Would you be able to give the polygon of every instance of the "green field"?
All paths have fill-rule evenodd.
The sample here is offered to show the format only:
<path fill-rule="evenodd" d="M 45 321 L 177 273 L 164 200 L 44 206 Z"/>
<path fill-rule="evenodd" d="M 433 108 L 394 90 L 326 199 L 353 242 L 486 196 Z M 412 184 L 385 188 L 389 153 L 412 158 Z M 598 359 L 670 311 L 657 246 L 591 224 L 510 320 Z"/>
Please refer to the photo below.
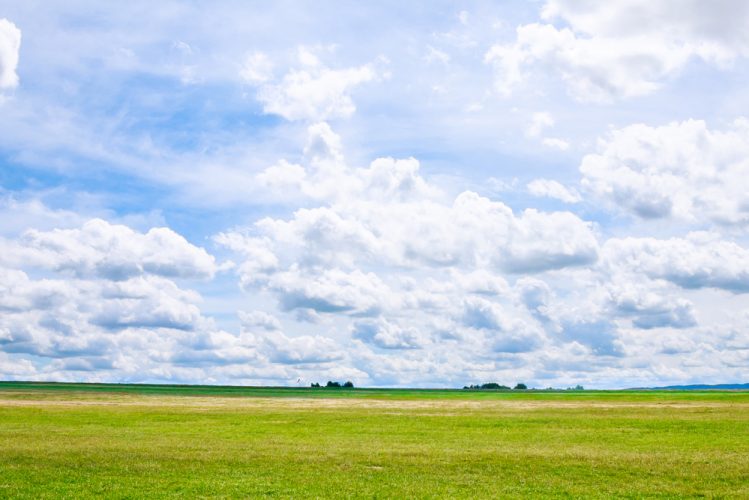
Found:
<path fill-rule="evenodd" d="M 121 498 L 160 497 L 495 497 L 561 496 L 566 497 L 749 497 L 749 392 L 586 391 L 582 392 L 501 392 L 452 390 L 302 389 L 151 385 L 147 386 L 0 383 L 0 497 L 52 498 L 98 496 Z"/>

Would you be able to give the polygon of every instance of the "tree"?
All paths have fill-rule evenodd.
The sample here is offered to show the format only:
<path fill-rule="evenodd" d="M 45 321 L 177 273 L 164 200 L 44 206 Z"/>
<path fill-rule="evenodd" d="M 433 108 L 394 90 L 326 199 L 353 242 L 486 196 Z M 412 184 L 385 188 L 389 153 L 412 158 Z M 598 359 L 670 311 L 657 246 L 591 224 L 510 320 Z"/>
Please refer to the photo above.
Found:
<path fill-rule="evenodd" d="M 340 388 L 341 386 L 341 384 L 340 383 L 336 381 L 337 382 L 332 381 L 328 381 L 326 385 L 326 387 L 331 388 Z"/>
<path fill-rule="evenodd" d="M 311 387 L 315 388 L 319 388 L 320 386 L 320 384 L 316 382 L 311 384 Z"/>
<path fill-rule="evenodd" d="M 343 384 L 344 389 L 345 388 L 353 388 L 354 386 L 354 384 L 350 381 L 348 381 Z"/>
<path fill-rule="evenodd" d="M 528 389 L 526 385 L 523 383 L 518 383 L 514 388 L 514 390 L 526 390 Z"/>
<path fill-rule="evenodd" d="M 479 385 L 474 385 L 464 386 L 463 389 L 470 390 L 510 390 L 509 386 L 502 385 L 495 382 L 486 383 Z"/>
<path fill-rule="evenodd" d="M 480 387 L 481 389 L 498 390 L 508 390 L 511 388 L 510 387 L 498 384 L 498 383 L 493 382 L 491 383 L 486 383 L 481 385 Z"/>

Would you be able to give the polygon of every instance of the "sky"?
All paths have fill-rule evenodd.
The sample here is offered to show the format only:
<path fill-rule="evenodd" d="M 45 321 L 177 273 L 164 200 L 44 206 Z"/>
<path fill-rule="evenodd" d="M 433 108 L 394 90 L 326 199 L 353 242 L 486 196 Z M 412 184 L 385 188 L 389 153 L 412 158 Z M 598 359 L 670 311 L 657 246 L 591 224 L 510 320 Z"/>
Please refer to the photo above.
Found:
<path fill-rule="evenodd" d="M 351 380 L 358 386 L 458 387 L 483 382 L 549 387 L 619 388 L 694 383 L 747 382 L 749 376 L 749 4 L 743 0 L 501 1 L 358 2 L 132 1 L 124 2 L 0 0 L 0 380 L 27 380 L 282 385 Z"/>

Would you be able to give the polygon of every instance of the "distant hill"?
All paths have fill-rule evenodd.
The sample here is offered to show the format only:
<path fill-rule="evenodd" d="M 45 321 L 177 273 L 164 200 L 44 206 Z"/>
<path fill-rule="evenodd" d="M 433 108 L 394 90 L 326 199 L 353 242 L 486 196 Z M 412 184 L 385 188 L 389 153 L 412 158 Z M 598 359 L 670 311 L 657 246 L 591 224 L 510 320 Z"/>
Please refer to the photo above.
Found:
<path fill-rule="evenodd" d="M 657 387 L 652 387 L 640 388 L 638 389 L 661 390 L 749 390 L 749 383 L 744 383 L 742 384 L 718 384 L 712 385 L 702 384 L 684 385 L 680 385 Z"/>

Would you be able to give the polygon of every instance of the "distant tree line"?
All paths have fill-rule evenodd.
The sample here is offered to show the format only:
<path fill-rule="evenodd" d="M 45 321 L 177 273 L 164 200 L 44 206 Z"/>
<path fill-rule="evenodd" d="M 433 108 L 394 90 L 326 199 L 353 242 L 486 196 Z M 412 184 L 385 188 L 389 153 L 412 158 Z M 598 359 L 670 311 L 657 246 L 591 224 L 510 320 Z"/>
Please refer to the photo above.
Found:
<path fill-rule="evenodd" d="M 528 390 L 527 386 L 523 383 L 519 383 L 513 388 L 493 382 L 478 385 L 474 385 L 464 386 L 463 390 L 464 389 L 471 390 Z"/>
<path fill-rule="evenodd" d="M 493 382 L 477 385 L 472 385 L 464 386 L 463 389 L 470 390 L 528 390 L 527 384 L 522 383 L 518 383 L 513 388 Z M 584 387 L 581 385 L 577 385 L 574 387 L 568 387 L 565 389 L 557 389 L 550 387 L 540 390 L 551 391 L 565 390 L 570 391 L 583 391 Z M 537 388 L 532 390 L 538 390 Z"/>
<path fill-rule="evenodd" d="M 336 381 L 328 381 L 325 386 L 322 386 L 318 383 L 312 383 L 311 386 L 313 388 L 319 388 L 323 387 L 328 388 L 354 388 L 354 384 L 350 381 L 346 381 L 346 382 L 342 384 Z"/>

